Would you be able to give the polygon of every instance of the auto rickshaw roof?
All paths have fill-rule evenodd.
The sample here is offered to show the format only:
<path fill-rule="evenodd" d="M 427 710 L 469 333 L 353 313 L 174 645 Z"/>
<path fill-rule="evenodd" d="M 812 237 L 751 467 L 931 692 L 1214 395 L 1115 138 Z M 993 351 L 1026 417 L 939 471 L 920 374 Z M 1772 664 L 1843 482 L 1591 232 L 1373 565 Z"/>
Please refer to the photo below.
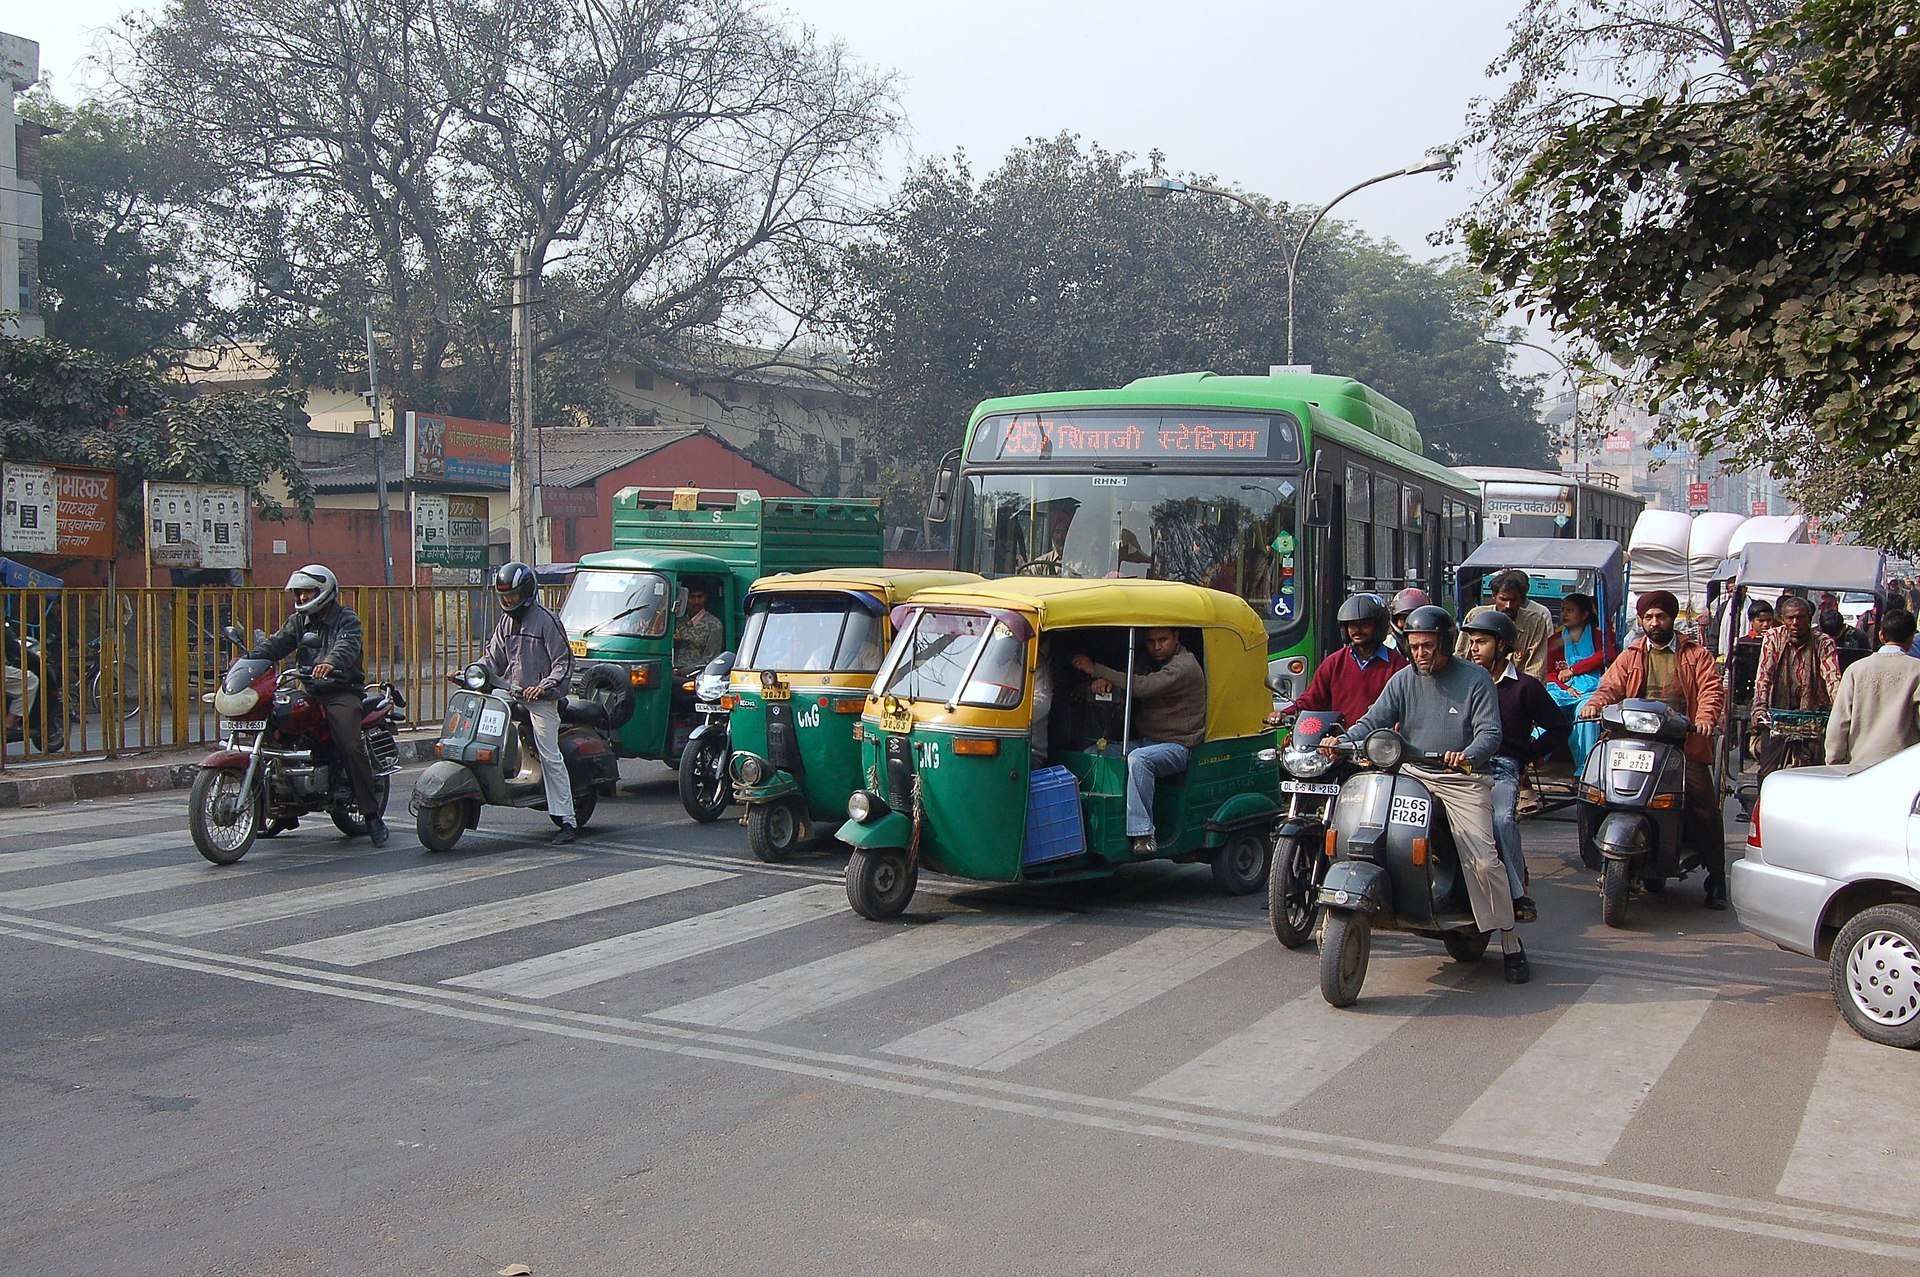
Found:
<path fill-rule="evenodd" d="M 1829 544 L 1749 543 L 1733 558 L 1725 561 L 1716 577 L 1731 575 L 1740 586 L 1801 587 L 1827 590 L 1880 593 L 1884 588 L 1885 550 L 1874 547 Z"/>
<path fill-rule="evenodd" d="M 727 576 L 735 572 L 733 566 L 712 555 L 670 548 L 657 549 L 626 549 L 589 554 L 580 559 L 577 566 L 579 571 L 613 570 L 643 571 L 710 576 Z"/>
<path fill-rule="evenodd" d="M 976 585 L 948 587 L 926 591 L 912 600 L 919 605 L 982 608 L 1009 608 L 1034 613 L 1041 630 L 1103 626 L 1156 627 L 1194 627 L 1234 631 L 1250 648 L 1266 649 L 1266 631 L 1258 614 L 1241 597 L 1187 583 L 1148 579 L 1086 579 L 1019 576 L 983 581 Z"/>
<path fill-rule="evenodd" d="M 1472 552 L 1457 571 L 1464 580 L 1472 575 L 1507 569 L 1585 570 L 1624 577 L 1624 553 L 1619 543 L 1611 540 L 1499 537 L 1486 540 Z"/>
<path fill-rule="evenodd" d="M 749 605 L 755 596 L 774 593 L 861 593 L 876 596 L 887 608 L 929 589 L 964 586 L 984 581 L 978 574 L 951 570 L 893 569 L 870 567 L 843 567 L 798 573 L 782 573 L 758 578 L 749 590 Z"/>

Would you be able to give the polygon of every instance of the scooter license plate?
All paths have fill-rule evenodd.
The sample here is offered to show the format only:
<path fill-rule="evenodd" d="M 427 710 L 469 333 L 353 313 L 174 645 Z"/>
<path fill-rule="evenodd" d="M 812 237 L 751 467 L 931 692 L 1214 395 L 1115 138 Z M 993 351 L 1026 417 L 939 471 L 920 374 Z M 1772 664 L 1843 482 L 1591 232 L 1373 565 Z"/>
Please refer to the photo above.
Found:
<path fill-rule="evenodd" d="M 1610 763 L 1615 769 L 1640 773 L 1651 773 L 1654 767 L 1655 755 L 1652 750 L 1638 750 L 1626 751 L 1615 751 Z"/>
<path fill-rule="evenodd" d="M 1391 823 L 1415 826 L 1422 826 L 1428 823 L 1430 816 L 1430 804 L 1428 799 L 1412 795 L 1396 795 L 1392 800 L 1389 817 Z"/>
<path fill-rule="evenodd" d="M 488 707 L 481 712 L 479 719 L 478 734 L 484 736 L 495 736 L 504 734 L 507 718 L 506 710 L 498 707 Z"/>
<path fill-rule="evenodd" d="M 265 730 L 267 725 L 266 720 L 230 720 L 226 726 L 230 732 L 260 732 Z"/>
<path fill-rule="evenodd" d="M 1322 796 L 1337 796 L 1341 790 L 1340 784 L 1332 782 L 1316 782 L 1292 780 L 1284 780 L 1280 784 L 1281 792 Z"/>

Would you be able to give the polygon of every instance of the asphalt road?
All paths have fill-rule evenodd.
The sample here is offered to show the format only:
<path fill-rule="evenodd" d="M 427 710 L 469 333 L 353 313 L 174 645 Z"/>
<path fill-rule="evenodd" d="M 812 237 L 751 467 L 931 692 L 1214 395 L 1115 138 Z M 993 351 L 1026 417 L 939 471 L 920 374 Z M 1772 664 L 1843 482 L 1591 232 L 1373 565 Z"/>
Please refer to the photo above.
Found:
<path fill-rule="evenodd" d="M 1220 897 L 1204 866 L 1141 865 L 1103 882 L 1044 890 L 986 889 L 926 876 L 905 921 L 870 924 L 847 910 L 833 851 L 760 866 L 732 818 L 701 828 L 684 819 L 663 769 L 640 766 L 638 794 L 604 804 L 575 848 L 550 849 L 543 815 L 491 811 L 455 854 L 427 855 L 400 823 L 383 852 L 310 824 L 224 869 L 202 863 L 187 840 L 183 794 L 0 815 L 0 1249 L 11 1272 L 51 1274 L 491 1273 L 522 1263 L 538 1274 L 1140 1273 L 1886 1273 L 1920 1263 L 1920 1056 L 1867 1046 L 1839 1023 L 1819 965 L 1772 950 L 1700 906 L 1697 883 L 1635 901 L 1631 931 L 1602 929 L 1593 876 L 1573 867 L 1568 825 L 1527 827 L 1540 921 L 1525 929 L 1536 978 L 1509 988 L 1494 956 L 1466 969 L 1427 942 L 1380 936 L 1361 1006 L 1337 1012 L 1319 1000 L 1315 952 L 1277 945 L 1256 897 Z"/>

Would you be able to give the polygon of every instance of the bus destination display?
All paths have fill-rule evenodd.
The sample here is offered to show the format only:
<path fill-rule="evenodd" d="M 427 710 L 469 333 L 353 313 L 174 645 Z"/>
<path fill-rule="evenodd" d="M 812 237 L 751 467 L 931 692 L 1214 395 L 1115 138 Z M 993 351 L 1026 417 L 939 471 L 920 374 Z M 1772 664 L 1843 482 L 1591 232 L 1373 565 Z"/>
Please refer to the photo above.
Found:
<path fill-rule="evenodd" d="M 1290 418 L 1242 414 L 1146 413 L 1065 413 L 1042 416 L 1033 414 L 991 417 L 979 423 L 968 460 L 982 462 L 1022 459 L 1181 459 L 1297 461 L 1299 450 L 1296 427 Z"/>

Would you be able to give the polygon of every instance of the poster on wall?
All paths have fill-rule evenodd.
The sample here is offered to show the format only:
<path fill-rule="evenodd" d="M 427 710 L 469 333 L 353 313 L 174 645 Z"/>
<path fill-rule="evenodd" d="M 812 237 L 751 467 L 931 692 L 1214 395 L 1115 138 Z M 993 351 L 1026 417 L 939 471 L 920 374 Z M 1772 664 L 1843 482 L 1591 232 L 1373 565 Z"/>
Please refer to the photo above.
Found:
<path fill-rule="evenodd" d="M 426 565 L 445 566 L 447 562 L 449 513 L 448 500 L 445 496 L 423 494 L 414 496 L 414 538 L 416 563 Z"/>
<path fill-rule="evenodd" d="M 167 568 L 196 568 L 200 566 L 198 489 L 195 485 L 172 483 L 147 483 L 145 487 L 148 557 L 152 566 Z"/>
<path fill-rule="evenodd" d="M 210 569 L 247 570 L 250 566 L 250 512 L 246 489 L 242 486 L 222 485 L 205 485 L 198 492 L 200 567 Z"/>
<path fill-rule="evenodd" d="M 409 413 L 406 417 L 406 479 L 504 489 L 510 485 L 511 459 L 511 425 L 456 417 Z"/>
<path fill-rule="evenodd" d="M 424 494 L 415 496 L 415 553 L 418 564 L 455 569 L 483 569 L 488 566 L 487 545 L 489 510 L 487 498 Z"/>
<path fill-rule="evenodd" d="M 49 466 L 6 463 L 0 470 L 0 492 L 4 493 L 0 516 L 0 552 L 51 554 L 58 549 L 57 514 L 58 500 L 55 468 Z"/>

